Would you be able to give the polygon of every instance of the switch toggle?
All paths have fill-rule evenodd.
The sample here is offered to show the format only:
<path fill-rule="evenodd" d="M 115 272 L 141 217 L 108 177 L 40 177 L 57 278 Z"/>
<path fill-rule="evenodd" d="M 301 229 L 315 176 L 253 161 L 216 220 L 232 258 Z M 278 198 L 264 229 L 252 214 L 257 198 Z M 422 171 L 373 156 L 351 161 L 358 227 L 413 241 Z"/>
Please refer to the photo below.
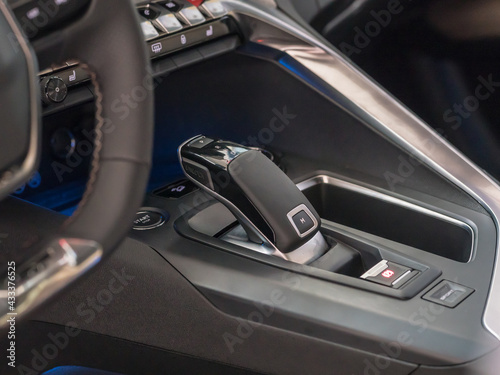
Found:
<path fill-rule="evenodd" d="M 423 299 L 445 306 L 449 308 L 454 308 L 457 306 L 474 292 L 474 289 L 446 280 L 444 280 L 422 297 Z"/>
<path fill-rule="evenodd" d="M 418 272 L 414 271 L 410 268 L 396 263 L 390 262 L 384 259 L 360 277 L 366 280 L 380 284 L 386 286 L 394 288 L 398 287 L 418 274 Z"/>

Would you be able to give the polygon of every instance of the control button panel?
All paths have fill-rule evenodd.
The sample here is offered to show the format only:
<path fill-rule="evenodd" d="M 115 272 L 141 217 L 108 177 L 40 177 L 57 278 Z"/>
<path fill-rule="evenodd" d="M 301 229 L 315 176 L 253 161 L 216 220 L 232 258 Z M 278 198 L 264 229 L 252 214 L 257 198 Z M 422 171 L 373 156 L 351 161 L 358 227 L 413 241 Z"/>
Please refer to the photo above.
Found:
<path fill-rule="evenodd" d="M 229 32 L 221 33 L 222 30 L 220 26 L 213 24 L 213 21 L 219 19 L 228 13 L 226 9 L 220 1 L 215 0 L 204 2 L 200 1 L 195 4 L 193 1 L 183 0 L 157 0 L 145 5 L 138 6 L 138 11 L 143 19 L 141 25 L 145 39 L 148 41 L 155 39 L 155 42 L 150 45 L 151 57 L 155 57 L 169 53 L 181 48 L 188 47 L 200 42 L 225 35 Z M 165 43 L 165 38 L 158 40 L 159 37 L 167 37 L 173 34 L 178 34 L 173 42 Z M 207 26 L 197 30 L 193 35 L 192 28 L 201 26 Z"/>
<path fill-rule="evenodd" d="M 425 300 L 451 308 L 455 308 L 457 306 L 474 292 L 474 289 L 449 281 L 444 280 L 422 297 Z"/>
<path fill-rule="evenodd" d="M 228 24 L 219 20 L 193 28 L 156 40 L 148 42 L 150 56 L 154 58 L 205 42 L 222 36 L 228 35 L 230 31 Z"/>
<path fill-rule="evenodd" d="M 40 83 L 41 95 L 44 105 L 44 114 L 48 114 L 63 108 L 79 104 L 93 100 L 93 94 L 87 87 L 76 87 L 89 81 L 90 77 L 87 71 L 72 62 L 68 62 L 57 67 L 47 69 L 40 74 Z"/>
<path fill-rule="evenodd" d="M 302 209 L 299 213 L 295 214 L 292 218 L 296 228 L 297 228 L 301 235 L 305 233 L 314 227 L 314 223 L 310 216 L 303 210 Z"/>
<path fill-rule="evenodd" d="M 383 260 L 373 267 L 360 277 L 363 279 L 392 288 L 399 288 L 407 282 L 417 276 L 420 272 L 399 264 L 385 260 Z"/>

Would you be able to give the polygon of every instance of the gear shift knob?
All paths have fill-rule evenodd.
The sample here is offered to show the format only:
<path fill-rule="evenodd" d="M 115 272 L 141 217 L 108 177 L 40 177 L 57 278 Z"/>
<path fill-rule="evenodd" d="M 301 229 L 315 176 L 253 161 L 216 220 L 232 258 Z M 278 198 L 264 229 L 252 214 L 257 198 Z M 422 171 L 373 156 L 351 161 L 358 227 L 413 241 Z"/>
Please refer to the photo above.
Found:
<path fill-rule="evenodd" d="M 271 161 L 261 153 L 238 144 L 204 136 L 198 136 L 182 144 L 179 149 L 179 158 L 186 176 L 229 208 L 246 230 L 251 240 L 258 243 L 270 244 L 283 253 L 289 253 L 301 247 L 314 237 L 319 232 L 320 218 L 308 200 L 290 179 Z"/>

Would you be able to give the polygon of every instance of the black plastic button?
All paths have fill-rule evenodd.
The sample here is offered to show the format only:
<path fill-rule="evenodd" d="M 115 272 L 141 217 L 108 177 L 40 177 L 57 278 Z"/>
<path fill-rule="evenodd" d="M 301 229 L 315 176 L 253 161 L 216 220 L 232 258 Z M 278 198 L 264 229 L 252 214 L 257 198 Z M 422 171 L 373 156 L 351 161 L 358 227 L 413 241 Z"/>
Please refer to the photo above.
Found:
<path fill-rule="evenodd" d="M 432 289 L 432 290 L 422 297 L 424 299 L 450 308 L 454 308 L 457 306 L 474 292 L 474 289 L 464 286 L 445 280 Z"/>
<path fill-rule="evenodd" d="M 158 212 L 148 211 L 140 211 L 136 214 L 136 218 L 134 222 L 133 230 L 150 230 L 158 227 L 164 224 L 166 220 L 165 216 Z"/>
<path fill-rule="evenodd" d="M 201 137 L 189 143 L 189 147 L 200 149 L 214 142 L 214 140 L 210 138 L 206 137 Z"/>
<path fill-rule="evenodd" d="M 378 275 L 374 276 L 370 276 L 365 279 L 382 285 L 392 287 L 395 282 L 403 276 L 410 273 L 411 269 L 408 267 L 397 264 L 396 263 L 388 262 L 387 265 L 388 267 L 381 271 Z"/>
<path fill-rule="evenodd" d="M 184 160 L 183 165 L 185 172 L 192 178 L 204 185 L 212 189 L 214 189 L 212 180 L 208 169 L 203 166 L 193 162 Z"/>
<path fill-rule="evenodd" d="M 184 3 L 180 1 L 168 0 L 162 0 L 154 2 L 170 11 L 175 13 L 180 11 L 184 6 L 185 5 Z"/>
<path fill-rule="evenodd" d="M 228 35 L 230 31 L 228 25 L 221 21 L 216 21 L 211 23 L 171 35 L 169 35 L 161 39 L 149 43 L 150 52 L 150 56 L 154 58 L 155 57 L 171 53 L 175 51 L 193 46 L 203 42 L 223 36 Z"/>
<path fill-rule="evenodd" d="M 159 190 L 154 194 L 166 198 L 171 198 L 176 199 L 181 198 L 186 195 L 198 190 L 198 188 L 193 182 L 186 180 L 181 181 L 177 182 Z"/>
<path fill-rule="evenodd" d="M 81 83 L 90 79 L 90 75 L 84 69 L 77 67 L 73 67 L 57 73 L 57 76 L 64 81 L 67 86 L 73 86 Z"/>
<path fill-rule="evenodd" d="M 145 6 L 138 8 L 138 11 L 141 16 L 149 20 L 152 20 L 157 18 L 160 14 L 160 12 L 152 8 L 152 7 L 148 5 L 146 6 Z"/>
<path fill-rule="evenodd" d="M 300 234 L 304 234 L 310 230 L 314 227 L 314 223 L 311 217 L 303 210 L 293 216 L 293 221 Z"/>

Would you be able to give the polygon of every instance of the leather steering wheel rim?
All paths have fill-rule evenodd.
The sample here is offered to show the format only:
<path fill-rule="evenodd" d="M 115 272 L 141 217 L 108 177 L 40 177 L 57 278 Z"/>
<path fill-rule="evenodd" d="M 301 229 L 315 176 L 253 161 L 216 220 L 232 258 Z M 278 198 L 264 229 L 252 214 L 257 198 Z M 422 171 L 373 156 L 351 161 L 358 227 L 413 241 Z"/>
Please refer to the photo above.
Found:
<path fill-rule="evenodd" d="M 54 278 L 54 272 L 59 272 L 57 284 L 37 285 L 30 290 L 18 289 L 20 293 L 31 292 L 39 301 L 22 308 L 22 312 L 28 312 L 52 296 L 92 266 L 102 257 L 113 251 L 126 236 L 131 227 L 134 216 L 143 199 L 150 172 L 153 137 L 153 85 L 149 67 L 150 63 L 135 7 L 131 0 L 92 0 L 85 13 L 77 20 L 62 29 L 36 41 L 34 47 L 43 46 L 43 53 L 38 56 L 41 65 L 75 60 L 90 73 L 96 97 L 95 145 L 91 170 L 85 192 L 77 210 L 65 223 L 54 238 L 43 239 L 33 254 L 55 252 L 68 261 L 63 267 L 47 275 Z M 141 98 L 124 110 L 116 109 L 125 104 L 120 99 L 125 95 Z M 4 299 L 6 290 L 0 292 L 0 316 L 7 312 Z M 88 253 L 89 243 L 93 254 Z"/>

